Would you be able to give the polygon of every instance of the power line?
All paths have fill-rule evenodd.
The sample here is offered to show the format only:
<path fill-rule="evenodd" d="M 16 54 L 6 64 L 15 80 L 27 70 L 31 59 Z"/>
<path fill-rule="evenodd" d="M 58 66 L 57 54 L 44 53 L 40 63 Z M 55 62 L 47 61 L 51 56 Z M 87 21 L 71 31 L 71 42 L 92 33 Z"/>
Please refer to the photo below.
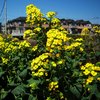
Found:
<path fill-rule="evenodd" d="M 5 0 L 4 2 L 0 15 L 0 17 L 2 13 L 5 5 Z"/>

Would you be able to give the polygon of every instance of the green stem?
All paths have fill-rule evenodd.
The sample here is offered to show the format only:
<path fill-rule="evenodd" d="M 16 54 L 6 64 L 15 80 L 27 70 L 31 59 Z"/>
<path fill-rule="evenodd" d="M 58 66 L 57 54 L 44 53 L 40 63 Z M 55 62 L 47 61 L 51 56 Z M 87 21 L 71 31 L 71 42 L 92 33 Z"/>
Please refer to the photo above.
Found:
<path fill-rule="evenodd" d="M 85 95 L 87 98 L 86 87 L 85 90 L 81 97 L 81 98 Z"/>

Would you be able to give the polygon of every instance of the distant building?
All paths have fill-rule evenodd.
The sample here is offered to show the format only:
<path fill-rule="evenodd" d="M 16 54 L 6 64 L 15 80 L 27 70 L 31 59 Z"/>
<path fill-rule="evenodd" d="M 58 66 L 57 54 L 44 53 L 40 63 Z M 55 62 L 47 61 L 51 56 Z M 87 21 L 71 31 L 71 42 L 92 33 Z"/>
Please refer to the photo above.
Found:
<path fill-rule="evenodd" d="M 59 19 L 61 22 L 63 28 L 65 28 L 65 30 L 69 32 L 71 34 L 76 34 L 81 33 L 82 29 L 84 28 L 88 28 L 90 31 L 92 29 L 92 25 L 89 21 L 79 20 L 74 21 L 73 19 Z M 24 33 L 24 31 L 28 30 L 26 29 L 31 29 L 32 26 L 33 30 L 35 26 L 33 25 L 31 26 L 27 26 L 29 25 L 24 21 L 26 21 L 26 17 L 18 17 L 18 18 L 8 21 L 7 26 L 7 33 L 12 33 L 12 30 L 20 30 L 20 33 Z M 48 23 L 44 24 L 41 26 L 45 27 L 49 27 Z"/>
<path fill-rule="evenodd" d="M 7 33 L 11 33 L 13 29 L 14 30 L 20 30 L 21 34 L 22 33 L 25 31 L 26 23 L 25 24 L 26 17 L 19 17 L 10 21 L 8 21 L 7 26 Z"/>
<path fill-rule="evenodd" d="M 82 33 L 81 32 L 83 28 L 88 28 L 91 32 L 92 27 L 92 23 L 91 25 L 90 21 L 78 20 L 76 20 L 76 26 L 78 33 Z"/>

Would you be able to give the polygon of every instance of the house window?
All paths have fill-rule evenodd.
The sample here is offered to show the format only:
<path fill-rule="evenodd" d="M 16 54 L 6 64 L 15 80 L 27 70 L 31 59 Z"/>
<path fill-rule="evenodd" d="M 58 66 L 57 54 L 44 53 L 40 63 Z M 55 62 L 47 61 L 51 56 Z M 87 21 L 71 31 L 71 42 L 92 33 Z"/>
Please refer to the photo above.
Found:
<path fill-rule="evenodd" d="M 24 24 L 24 22 L 19 22 L 19 26 L 23 26 Z"/>
<path fill-rule="evenodd" d="M 20 33 L 23 33 L 23 28 L 18 29 L 20 30 Z"/>
<path fill-rule="evenodd" d="M 22 24 L 22 22 L 19 22 L 19 24 Z"/>
<path fill-rule="evenodd" d="M 66 25 L 66 23 L 63 23 L 63 25 Z"/>

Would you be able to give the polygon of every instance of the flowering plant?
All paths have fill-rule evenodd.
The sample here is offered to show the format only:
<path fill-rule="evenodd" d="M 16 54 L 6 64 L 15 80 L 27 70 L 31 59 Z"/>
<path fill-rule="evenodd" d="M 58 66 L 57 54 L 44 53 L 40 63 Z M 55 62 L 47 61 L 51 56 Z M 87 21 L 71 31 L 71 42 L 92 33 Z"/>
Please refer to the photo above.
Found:
<path fill-rule="evenodd" d="M 96 51 L 97 52 L 88 52 L 87 54 L 87 49 L 85 43 L 87 43 L 86 39 L 90 41 L 91 40 L 93 39 L 89 39 L 89 35 L 87 36 L 86 34 L 90 34 L 88 29 L 83 29 L 83 33 L 84 31 L 85 33 L 85 37 L 74 39 L 72 37 L 68 37 L 68 32 L 63 28 L 61 26 L 59 19 L 58 19 L 53 16 L 57 16 L 56 13 L 51 11 L 47 13 L 47 15 L 48 19 L 44 18 L 43 19 L 43 15 L 37 7 L 31 4 L 26 7 L 27 18 L 26 21 L 30 26 L 34 24 L 35 28 L 25 31 L 24 34 L 23 38 L 25 39 L 27 37 L 34 39 L 37 43 L 37 45 L 32 48 L 29 43 L 25 40 L 22 42 L 17 41 L 19 40 L 11 40 L 11 38 L 4 39 L 3 36 L 0 35 L 0 68 L 0 95 L 2 100 L 11 94 L 15 100 L 20 100 L 73 100 L 90 100 L 94 98 L 98 100 L 100 99 L 100 63 L 98 58 L 100 57 L 100 52 Z M 44 27 L 42 26 L 47 23 L 49 27 Z M 92 61 L 96 58 L 97 61 L 93 64 Z M 88 63 L 87 60 L 88 56 L 90 61 Z M 92 55 L 95 54 L 95 57 Z"/>

